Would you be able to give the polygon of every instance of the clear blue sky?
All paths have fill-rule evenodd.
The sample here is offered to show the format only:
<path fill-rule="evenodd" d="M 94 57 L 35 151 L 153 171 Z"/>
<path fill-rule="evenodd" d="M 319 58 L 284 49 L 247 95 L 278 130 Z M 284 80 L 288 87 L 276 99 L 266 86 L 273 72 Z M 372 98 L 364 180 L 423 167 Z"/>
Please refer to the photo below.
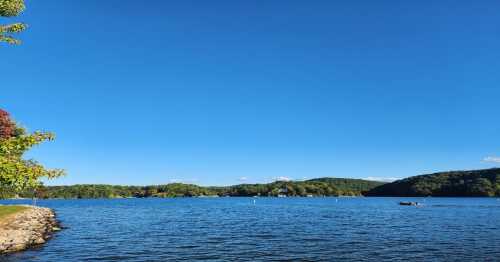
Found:
<path fill-rule="evenodd" d="M 500 85 L 500 21 L 498 1 L 310 1 L 289 0 L 219 1 L 46 0 L 42 1 L 27 1 L 28 9 L 19 19 L 30 24 L 29 30 L 21 36 L 25 43 L 20 47 L 0 46 L 1 64 L 0 105 L 31 130 L 49 130 L 58 133 L 57 141 L 37 148 L 29 154 L 48 166 L 65 168 L 69 175 L 50 184 L 100 183 L 145 185 L 180 181 L 208 185 L 224 185 L 245 182 L 265 182 L 281 176 L 296 179 L 319 177 L 396 178 L 443 170 L 486 168 L 499 165 L 482 159 L 500 155 Z"/>

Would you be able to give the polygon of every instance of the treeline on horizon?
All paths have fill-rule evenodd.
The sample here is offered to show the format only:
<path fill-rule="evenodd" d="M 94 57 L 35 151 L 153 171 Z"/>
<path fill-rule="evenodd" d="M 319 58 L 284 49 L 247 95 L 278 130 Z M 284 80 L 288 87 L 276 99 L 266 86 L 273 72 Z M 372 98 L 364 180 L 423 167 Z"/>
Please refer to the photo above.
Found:
<path fill-rule="evenodd" d="M 42 199 L 59 198 L 67 199 L 82 198 L 112 198 L 183 197 L 220 196 L 244 197 L 259 196 L 266 197 L 287 196 L 297 197 L 316 196 L 377 196 L 400 197 L 424 197 L 428 196 L 441 197 L 500 197 L 500 168 L 482 170 L 442 172 L 411 177 L 390 183 L 386 183 L 356 179 L 334 178 L 322 178 L 303 181 L 279 181 L 267 184 L 245 184 L 221 187 L 205 187 L 189 184 L 175 183 L 164 185 L 142 186 L 94 185 L 53 186 L 39 187 L 36 191 L 28 190 L 17 194 L 5 187 L 0 187 L 0 198 L 12 198 L 16 197 L 27 198 L 37 197 Z"/>
<path fill-rule="evenodd" d="M 141 186 L 97 185 L 48 186 L 39 187 L 36 191 L 30 190 L 17 194 L 5 188 L 0 189 L 0 198 L 12 198 L 16 197 L 27 198 L 36 197 L 42 199 L 51 199 L 55 198 L 72 199 L 119 198 L 129 198 L 133 197 L 138 198 L 157 197 L 161 198 L 178 197 L 224 196 L 239 197 L 249 197 L 253 196 L 272 197 L 281 196 L 296 197 L 319 196 L 360 196 L 367 191 L 385 183 L 372 181 L 357 179 L 331 178 L 321 178 L 304 181 L 278 181 L 266 184 L 243 184 L 231 186 L 217 187 L 204 187 L 191 184 L 174 183 L 163 185 Z"/>
<path fill-rule="evenodd" d="M 457 171 L 443 172 L 425 175 L 416 176 L 396 181 L 392 183 L 386 184 L 376 187 L 365 193 L 366 196 L 391 196 L 414 197 L 423 197 L 427 196 L 444 197 L 500 197 L 500 168 L 493 168 L 491 169 L 464 171 Z"/>

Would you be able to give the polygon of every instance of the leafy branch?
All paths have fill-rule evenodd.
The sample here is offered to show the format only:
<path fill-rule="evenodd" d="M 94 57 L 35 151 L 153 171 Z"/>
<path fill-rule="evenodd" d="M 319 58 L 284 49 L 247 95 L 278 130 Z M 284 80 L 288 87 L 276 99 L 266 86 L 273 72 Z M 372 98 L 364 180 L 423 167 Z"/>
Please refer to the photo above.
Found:
<path fill-rule="evenodd" d="M 16 39 L 13 34 L 19 33 L 23 31 L 27 28 L 27 25 L 23 23 L 12 23 L 14 24 L 0 25 L 0 42 L 5 42 L 11 44 L 21 44 L 20 40 Z M 25 10 L 25 5 L 24 0 L 0 0 L 0 17 L 13 17 L 17 16 Z"/>

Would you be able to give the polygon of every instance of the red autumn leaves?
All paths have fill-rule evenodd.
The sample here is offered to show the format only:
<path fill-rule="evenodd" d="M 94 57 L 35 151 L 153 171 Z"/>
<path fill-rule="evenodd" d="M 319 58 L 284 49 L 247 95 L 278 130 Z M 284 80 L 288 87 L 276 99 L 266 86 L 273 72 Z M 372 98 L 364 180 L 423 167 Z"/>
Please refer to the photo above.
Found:
<path fill-rule="evenodd" d="M 7 139 L 12 137 L 15 135 L 16 127 L 15 123 L 10 119 L 10 117 L 9 113 L 1 109 L 0 110 L 0 140 Z"/>

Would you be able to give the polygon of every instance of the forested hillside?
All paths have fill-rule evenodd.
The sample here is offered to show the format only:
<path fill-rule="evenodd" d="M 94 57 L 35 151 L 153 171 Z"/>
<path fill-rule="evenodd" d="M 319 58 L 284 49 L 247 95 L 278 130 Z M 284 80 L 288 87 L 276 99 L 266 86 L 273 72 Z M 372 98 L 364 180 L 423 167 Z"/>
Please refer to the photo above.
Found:
<path fill-rule="evenodd" d="M 321 178 L 304 181 L 281 181 L 265 184 L 245 184 L 223 187 L 203 187 L 189 184 L 175 183 L 164 185 L 142 186 L 87 185 L 57 186 L 41 187 L 37 189 L 36 196 L 39 198 L 112 198 L 135 197 L 185 197 L 208 196 L 279 196 L 358 196 L 375 187 L 384 183 L 357 179 L 329 178 Z M 0 193 L 0 197 L 7 198 L 15 196 L 15 194 L 4 188 Z M 33 196 L 33 191 L 26 191 L 18 196 L 29 198 Z"/>
<path fill-rule="evenodd" d="M 460 171 L 444 172 L 426 175 L 416 176 L 397 181 L 374 188 L 365 194 L 368 196 L 470 196 L 479 197 L 500 196 L 500 168 L 479 170 L 467 171 Z"/>

